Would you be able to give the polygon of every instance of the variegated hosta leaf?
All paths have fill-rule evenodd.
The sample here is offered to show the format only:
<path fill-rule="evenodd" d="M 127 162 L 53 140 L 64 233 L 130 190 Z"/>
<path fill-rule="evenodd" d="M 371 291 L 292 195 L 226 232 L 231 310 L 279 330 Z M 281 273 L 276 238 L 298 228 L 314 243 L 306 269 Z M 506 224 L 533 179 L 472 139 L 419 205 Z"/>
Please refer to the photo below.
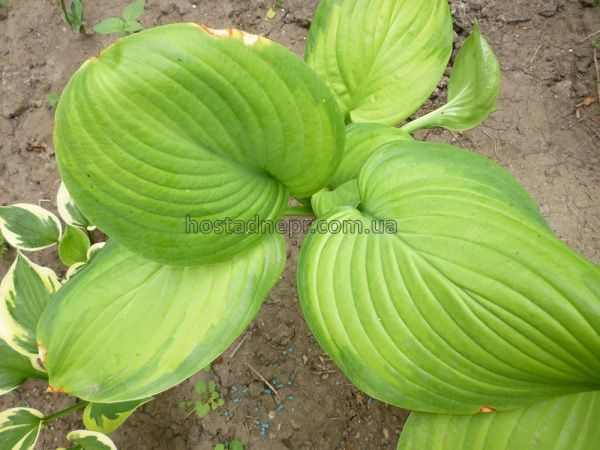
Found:
<path fill-rule="evenodd" d="M 65 232 L 59 244 L 59 256 L 61 260 L 65 265 L 70 266 L 77 263 L 85 263 L 88 258 L 88 251 L 90 247 L 90 241 L 88 235 L 82 229 L 72 225 L 67 225 Z"/>
<path fill-rule="evenodd" d="M 26 379 L 35 378 L 39 378 L 43 379 L 47 378 L 45 373 L 39 371 L 33 367 L 32 362 L 29 358 L 13 350 L 4 340 L 0 339 L 0 395 L 3 395 L 20 386 Z"/>
<path fill-rule="evenodd" d="M 475 25 L 472 33 L 465 41 L 457 56 L 453 66 L 448 88 L 448 99 L 447 104 L 409 123 L 402 128 L 411 133 L 419 129 L 426 128 L 442 127 L 458 131 L 463 131 L 477 126 L 496 110 L 496 103 L 500 88 L 500 70 L 498 61 L 491 48 L 481 34 L 478 25 Z"/>
<path fill-rule="evenodd" d="M 447 0 L 322 0 L 316 11 L 308 37 L 305 59 L 326 82 L 334 93 L 343 112 L 352 122 L 375 122 L 387 124 L 395 124 L 406 118 L 420 107 L 437 85 L 445 69 L 452 50 L 452 20 Z"/>
<path fill-rule="evenodd" d="M 66 224 L 78 227 L 91 229 L 95 228 L 84 215 L 74 201 L 68 191 L 64 183 L 62 180 L 57 195 L 57 208 L 60 215 Z"/>
<path fill-rule="evenodd" d="M 36 330 L 39 318 L 46 307 L 51 295 L 59 289 L 60 285 L 56 275 L 51 269 L 37 265 L 18 251 L 16 259 L 0 284 L 0 338 L 4 339 L 11 347 L 20 353 L 31 358 L 37 358 L 38 352 L 36 340 Z"/>
<path fill-rule="evenodd" d="M 347 126 L 344 152 L 340 163 L 330 180 L 327 187 L 313 195 L 311 199 L 312 207 L 318 217 L 322 217 L 334 208 L 341 206 L 357 206 L 360 201 L 357 180 L 361 168 L 372 153 L 383 144 L 400 140 L 412 139 L 411 135 L 393 126 L 370 123 L 356 123 Z"/>
<path fill-rule="evenodd" d="M 445 415 L 413 412 L 404 427 L 398 446 L 398 450 L 414 450 L 418 449 L 437 450 L 591 450 L 600 448 L 600 428 L 597 421 L 600 416 L 600 391 L 595 391 L 566 396 L 542 402 L 523 408 L 504 412 L 470 415 Z"/>
<path fill-rule="evenodd" d="M 83 415 L 83 420 L 85 425 L 88 430 L 109 434 L 113 432 L 121 426 L 133 413 L 136 409 L 152 400 L 152 398 L 146 398 L 144 399 L 127 402 L 105 404 L 99 403 L 89 403 L 84 410 Z"/>
<path fill-rule="evenodd" d="M 34 251 L 43 249 L 58 243 L 61 237 L 61 225 L 57 217 L 50 212 L 36 205 L 28 204 L 15 204 L 15 205 L 0 207 L 0 230 L 5 239 L 8 244 L 18 249 L 28 251 Z"/>
<path fill-rule="evenodd" d="M 0 448 L 8 450 L 33 450 L 41 429 L 42 425 L 43 414 L 36 410 L 28 408 L 13 408 L 0 413 Z"/>
<path fill-rule="evenodd" d="M 299 198 L 308 197 L 323 187 L 338 163 L 343 147 L 343 121 L 335 100 L 326 85 L 301 59 L 283 47 L 265 38 L 233 30 L 213 30 L 193 24 L 174 24 L 150 29 L 120 40 L 82 66 L 70 81 L 61 97 L 56 116 L 55 144 L 58 164 L 69 191 L 85 215 L 103 231 L 122 245 L 152 260 L 174 265 L 197 265 L 221 260 L 249 249 L 266 236 L 261 233 L 223 233 L 202 226 L 229 219 L 249 222 L 257 216 L 264 220 L 278 220 L 287 204 L 288 192 Z"/>
<path fill-rule="evenodd" d="M 76 445 L 70 449 L 77 450 L 117 450 L 117 448 L 111 439 L 103 433 L 93 431 L 81 430 L 76 430 L 67 434 L 67 440 L 76 444 Z"/>
<path fill-rule="evenodd" d="M 482 157 L 455 147 L 412 141 L 402 141 L 382 146 L 366 163 L 359 177 L 360 208 L 339 208 L 324 218 L 333 233 L 310 232 L 299 259 L 298 287 L 302 307 L 311 329 L 322 346 L 359 388 L 376 398 L 398 406 L 428 412 L 451 413 L 473 413 L 485 407 L 498 410 L 511 409 L 549 397 L 600 388 L 600 268 L 569 249 L 550 232 L 533 201 L 505 170 Z"/>
<path fill-rule="evenodd" d="M 196 267 L 165 266 L 145 259 L 127 250 L 110 240 L 88 267 L 68 282 L 49 305 L 40 321 L 38 339 L 46 354 L 46 364 L 51 386 L 58 391 L 64 391 L 86 400 L 101 403 L 123 402 L 148 397 L 174 386 L 210 363 L 233 342 L 253 318 L 270 288 L 275 284 L 284 267 L 286 252 L 282 235 L 271 235 L 246 252 L 224 262 Z"/>

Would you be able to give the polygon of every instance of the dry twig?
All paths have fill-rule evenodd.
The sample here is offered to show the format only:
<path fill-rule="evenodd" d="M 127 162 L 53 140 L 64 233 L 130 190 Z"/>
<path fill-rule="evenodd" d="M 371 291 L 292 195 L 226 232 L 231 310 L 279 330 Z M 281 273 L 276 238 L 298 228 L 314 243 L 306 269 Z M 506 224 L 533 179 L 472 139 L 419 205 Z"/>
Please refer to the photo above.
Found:
<path fill-rule="evenodd" d="M 246 366 L 268 386 L 276 396 L 278 396 L 278 392 L 268 380 L 263 376 L 254 368 L 248 363 L 244 363 Z"/>

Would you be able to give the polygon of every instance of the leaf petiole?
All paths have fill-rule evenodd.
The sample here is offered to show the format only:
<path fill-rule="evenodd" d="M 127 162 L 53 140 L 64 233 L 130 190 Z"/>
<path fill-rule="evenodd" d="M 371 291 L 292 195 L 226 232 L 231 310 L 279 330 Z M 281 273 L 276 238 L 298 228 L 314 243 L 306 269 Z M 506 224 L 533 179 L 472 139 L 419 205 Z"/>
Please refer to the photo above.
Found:
<path fill-rule="evenodd" d="M 85 401 L 81 401 L 62 410 L 56 412 L 50 415 L 44 417 L 42 420 L 43 423 L 46 423 L 64 416 L 81 409 L 88 405 L 89 402 Z"/>
<path fill-rule="evenodd" d="M 297 206 L 293 207 L 289 206 L 284 209 L 283 216 L 302 217 L 309 217 L 316 216 L 314 212 L 311 207 L 305 206 Z"/>

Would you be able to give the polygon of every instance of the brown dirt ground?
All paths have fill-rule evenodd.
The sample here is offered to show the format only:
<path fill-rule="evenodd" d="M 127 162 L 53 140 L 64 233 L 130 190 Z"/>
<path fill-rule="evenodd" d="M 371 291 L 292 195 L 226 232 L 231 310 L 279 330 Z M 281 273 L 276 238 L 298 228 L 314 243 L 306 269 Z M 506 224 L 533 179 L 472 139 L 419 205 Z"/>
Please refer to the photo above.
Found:
<path fill-rule="evenodd" d="M 457 45 L 464 39 L 473 19 L 478 17 L 481 28 L 500 59 L 503 77 L 499 109 L 483 126 L 463 134 L 444 131 L 420 132 L 422 138 L 458 144 L 485 155 L 507 167 L 528 189 L 559 236 L 590 259 L 600 263 L 600 107 L 597 102 L 586 108 L 578 106 L 584 98 L 595 95 L 596 86 L 592 45 L 585 37 L 600 29 L 600 8 L 591 0 L 453 0 Z M 373 401 L 353 387 L 326 357 L 311 336 L 301 316 L 295 286 L 294 268 L 301 237 L 290 238 L 288 267 L 262 309 L 241 339 L 245 339 L 234 357 L 230 357 L 234 344 L 207 374 L 203 372 L 163 394 L 135 414 L 113 437 L 119 449 L 187 449 L 212 450 L 216 443 L 240 438 L 250 450 L 393 449 L 408 412 Z M 49 91 L 60 92 L 79 65 L 115 39 L 111 36 L 75 36 L 63 24 L 57 2 L 46 0 L 10 0 L 9 8 L 0 9 L 0 202 L 4 205 L 18 201 L 36 203 L 53 209 L 59 181 L 52 144 L 53 111 L 45 105 L 44 97 Z M 302 53 L 306 35 L 317 0 L 283 0 L 288 14 L 278 10 L 276 18 L 265 20 L 271 0 L 150 0 L 142 20 L 146 27 L 180 21 L 204 23 L 214 27 L 235 26 L 266 35 Z M 20 405 L 34 407 L 48 412 L 73 403 L 70 397 L 47 394 L 43 382 L 30 382 L 0 399 L 0 410 Z M 193 399 L 196 380 L 215 379 L 227 405 L 202 419 L 178 407 L 179 402 Z M 36 448 L 45 450 L 66 444 L 64 437 L 69 430 L 83 427 L 77 415 L 56 422 L 45 430 Z M 121 12 L 126 0 L 107 0 L 102 2 L 88 1 L 86 15 L 90 25 Z M 267 378 L 282 382 L 283 411 L 276 411 L 273 397 L 262 394 L 263 385 L 246 366 L 248 362 Z M 62 272 L 51 252 L 33 257 Z M 431 108 L 444 98 L 444 80 L 425 109 Z M 4 274 L 15 254 L 10 250 L 0 264 L 0 274 Z M 271 425 L 264 437 L 255 419 Z"/>

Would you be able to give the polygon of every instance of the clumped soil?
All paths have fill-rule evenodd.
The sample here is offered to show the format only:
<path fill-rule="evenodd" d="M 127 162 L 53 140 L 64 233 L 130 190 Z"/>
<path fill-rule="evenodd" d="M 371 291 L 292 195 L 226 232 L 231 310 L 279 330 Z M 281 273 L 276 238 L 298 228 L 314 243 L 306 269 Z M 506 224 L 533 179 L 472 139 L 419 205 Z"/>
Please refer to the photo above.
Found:
<path fill-rule="evenodd" d="M 318 346 L 302 318 L 295 285 L 295 265 L 302 236 L 290 237 L 288 267 L 252 324 L 234 345 L 205 372 L 158 396 L 156 400 L 142 407 L 112 438 L 120 449 L 212 450 L 216 443 L 238 438 L 251 450 L 338 450 L 394 449 L 408 412 L 376 401 L 355 389 Z M 590 259 L 600 263 L 600 107 L 597 101 L 586 107 L 580 106 L 585 99 L 597 95 L 591 40 L 585 37 L 600 29 L 600 9 L 590 0 L 453 0 L 457 46 L 466 38 L 475 17 L 502 64 L 502 89 L 498 111 L 479 128 L 462 134 L 445 131 L 418 132 L 419 137 L 459 145 L 490 157 L 507 168 L 526 186 L 559 236 Z M 47 92 L 60 93 L 75 69 L 114 40 L 115 36 L 75 36 L 63 22 L 57 2 L 46 0 L 10 0 L 9 8 L 0 8 L 0 203 L 33 202 L 54 210 L 59 181 L 52 140 L 53 110 L 44 103 Z M 216 28 L 232 26 L 273 38 L 302 55 L 308 28 L 318 0 L 284 0 L 285 11 L 276 8 L 277 15 L 268 21 L 267 12 L 274 2 L 263 0 L 150 0 L 141 21 L 147 27 L 174 22 L 200 22 Z M 73 399 L 63 394 L 47 394 L 44 382 L 30 382 L 0 399 L 0 409 L 18 406 L 30 406 L 48 412 L 73 404 Z M 179 404 L 195 400 L 194 386 L 198 380 L 215 380 L 226 405 L 201 419 Z M 75 415 L 53 423 L 43 432 L 36 449 L 52 449 L 65 444 L 65 433 L 83 426 Z M 101 2 L 87 1 L 86 16 L 89 25 L 120 13 L 127 1 L 108 0 Z M 247 364 L 277 386 L 281 405 L 278 409 L 274 396 L 265 393 L 265 385 Z M 64 273 L 52 251 L 33 255 L 34 259 Z M 446 76 L 423 110 L 431 109 L 444 100 Z M 10 249 L 0 263 L 0 275 L 5 273 L 15 254 Z"/>

